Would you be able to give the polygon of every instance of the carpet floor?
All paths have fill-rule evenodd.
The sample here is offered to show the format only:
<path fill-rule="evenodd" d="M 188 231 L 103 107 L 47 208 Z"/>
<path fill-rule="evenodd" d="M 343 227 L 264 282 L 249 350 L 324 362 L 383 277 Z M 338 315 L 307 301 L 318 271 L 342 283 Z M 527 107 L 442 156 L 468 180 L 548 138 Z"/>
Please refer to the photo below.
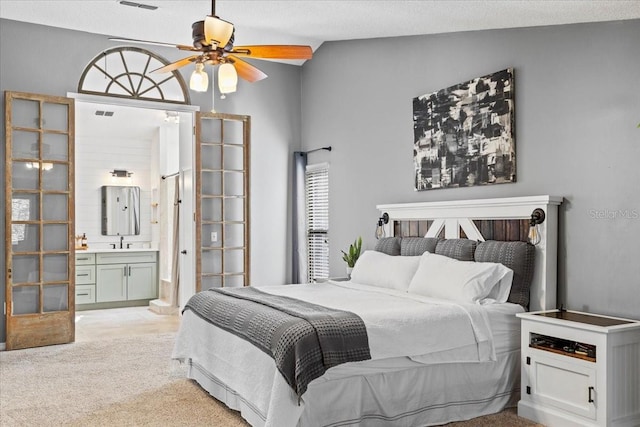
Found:
<path fill-rule="evenodd" d="M 209 426 L 232 427 L 248 425 L 238 414 L 212 398 L 195 383 L 184 378 L 182 373 L 170 360 L 175 333 L 166 333 L 117 338 L 101 341 L 84 342 L 32 349 L 0 352 L 0 426 Z M 497 414 L 459 423 L 451 423 L 446 426 L 465 427 L 528 427 L 537 425 L 517 416 L 514 410 L 507 410 Z"/>

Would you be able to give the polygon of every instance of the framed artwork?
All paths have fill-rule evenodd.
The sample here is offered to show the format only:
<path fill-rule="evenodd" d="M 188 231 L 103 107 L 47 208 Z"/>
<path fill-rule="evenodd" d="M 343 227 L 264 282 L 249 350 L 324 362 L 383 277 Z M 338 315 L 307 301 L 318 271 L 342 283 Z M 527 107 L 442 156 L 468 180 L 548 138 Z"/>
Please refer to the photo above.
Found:
<path fill-rule="evenodd" d="M 516 182 L 516 163 L 514 133 L 514 100 L 513 69 L 509 68 L 498 72 L 417 97 L 413 99 L 415 189 L 422 190 L 463 187 Z"/>

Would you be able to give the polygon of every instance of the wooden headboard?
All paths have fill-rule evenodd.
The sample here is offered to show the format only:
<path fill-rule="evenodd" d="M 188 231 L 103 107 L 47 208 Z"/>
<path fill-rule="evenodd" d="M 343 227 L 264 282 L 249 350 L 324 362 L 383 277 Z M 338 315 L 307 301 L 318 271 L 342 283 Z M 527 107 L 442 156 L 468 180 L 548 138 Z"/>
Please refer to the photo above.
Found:
<path fill-rule="evenodd" d="M 529 220 L 534 209 L 539 208 L 545 212 L 546 220 L 539 226 L 541 241 L 536 247 L 535 267 L 530 292 L 530 311 L 557 309 L 557 271 L 558 207 L 562 202 L 563 197 L 543 195 L 537 196 L 454 201 L 448 202 L 428 202 L 378 205 L 377 209 L 382 213 L 388 213 L 390 220 L 384 227 L 386 236 L 393 236 L 404 227 L 417 229 L 419 235 L 426 237 L 465 238 L 482 241 L 491 239 L 498 240 L 510 240 L 495 234 L 495 227 L 486 226 L 489 220 L 499 220 L 513 228 L 518 228 L 518 238 L 512 240 L 522 240 L 523 220 Z M 396 226 L 401 221 L 402 225 Z M 510 232 L 515 235 L 515 231 Z"/>

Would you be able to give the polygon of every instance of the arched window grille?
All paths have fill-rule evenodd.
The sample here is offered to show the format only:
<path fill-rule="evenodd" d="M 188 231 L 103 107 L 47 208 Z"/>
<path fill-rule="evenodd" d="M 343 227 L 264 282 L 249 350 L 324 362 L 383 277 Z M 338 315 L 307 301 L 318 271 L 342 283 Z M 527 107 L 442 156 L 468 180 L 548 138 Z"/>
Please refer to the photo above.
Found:
<path fill-rule="evenodd" d="M 151 74 L 151 71 L 169 64 L 170 62 L 156 54 L 141 48 L 123 46 L 125 47 L 117 47 L 103 51 L 90 62 L 84 70 L 80 79 L 78 87 L 78 92 L 87 94 L 183 104 L 191 105 L 188 88 L 181 74 L 175 70 L 169 73 Z"/>

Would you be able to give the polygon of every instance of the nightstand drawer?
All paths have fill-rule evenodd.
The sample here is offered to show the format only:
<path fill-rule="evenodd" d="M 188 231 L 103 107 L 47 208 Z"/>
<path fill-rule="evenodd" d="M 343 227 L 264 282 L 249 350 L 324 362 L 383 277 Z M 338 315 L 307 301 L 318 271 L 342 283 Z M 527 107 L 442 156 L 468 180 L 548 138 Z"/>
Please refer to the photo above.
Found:
<path fill-rule="evenodd" d="M 75 272 L 76 280 L 76 285 L 91 284 L 95 283 L 95 265 L 89 266 L 85 266 L 79 265 L 81 266 L 76 266 L 76 274 Z"/>
<path fill-rule="evenodd" d="M 75 289 L 75 300 L 76 304 L 90 304 L 96 302 L 95 293 L 95 285 L 77 285 Z"/>

